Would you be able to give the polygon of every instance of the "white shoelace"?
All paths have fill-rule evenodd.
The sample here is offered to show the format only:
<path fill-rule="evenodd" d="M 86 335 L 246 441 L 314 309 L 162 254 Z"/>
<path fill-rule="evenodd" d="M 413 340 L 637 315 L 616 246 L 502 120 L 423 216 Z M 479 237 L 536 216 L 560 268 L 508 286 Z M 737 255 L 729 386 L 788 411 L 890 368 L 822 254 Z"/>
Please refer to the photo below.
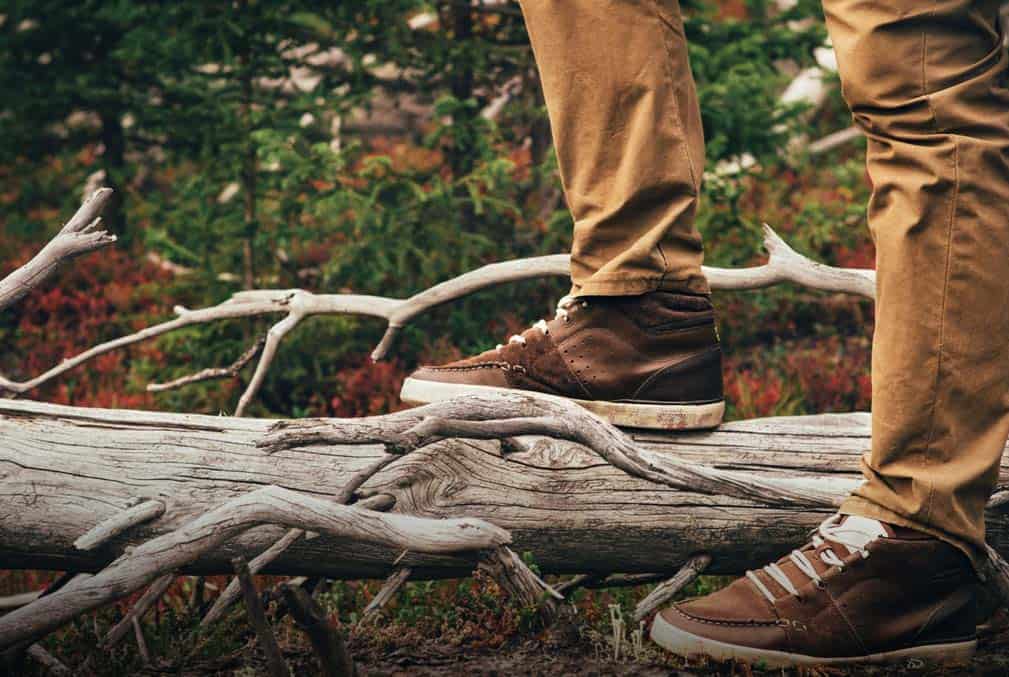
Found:
<path fill-rule="evenodd" d="M 560 319 L 568 322 L 571 307 L 579 303 L 584 307 L 588 305 L 588 301 L 579 301 L 570 295 L 566 295 L 557 302 L 555 314 L 555 319 Z M 538 330 L 544 335 L 549 335 L 549 328 L 547 322 L 541 319 L 532 325 L 532 328 Z M 513 344 L 526 345 L 527 341 L 525 337 L 516 333 L 508 339 L 508 344 Z M 505 345 L 497 344 L 496 350 L 502 349 Z"/>
<path fill-rule="evenodd" d="M 863 559 L 870 557 L 866 546 L 878 537 L 886 537 L 886 532 L 878 521 L 865 518 L 850 516 L 842 523 L 844 516 L 837 514 L 820 524 L 811 541 L 814 547 L 820 547 L 826 540 L 840 545 L 848 549 L 849 553 L 859 552 Z M 793 550 L 788 557 L 798 570 L 819 586 L 822 578 L 805 552 Z M 799 591 L 776 562 L 763 567 L 761 570 L 790 594 L 799 596 Z M 746 576 L 771 604 L 775 602 L 775 597 L 754 571 L 747 571 Z M 831 549 L 825 549 L 819 555 L 820 559 L 829 566 L 836 566 L 843 571 L 844 565 L 843 560 Z"/>

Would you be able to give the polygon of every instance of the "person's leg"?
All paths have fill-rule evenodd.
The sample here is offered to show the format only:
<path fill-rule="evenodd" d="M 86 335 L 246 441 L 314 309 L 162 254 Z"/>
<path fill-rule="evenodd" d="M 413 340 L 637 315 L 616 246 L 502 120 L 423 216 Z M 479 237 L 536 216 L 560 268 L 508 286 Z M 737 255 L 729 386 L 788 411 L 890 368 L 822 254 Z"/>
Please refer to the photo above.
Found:
<path fill-rule="evenodd" d="M 702 242 L 693 222 L 704 164 L 704 145 L 699 106 L 689 65 L 682 19 L 677 0 L 521 0 L 521 4 L 541 78 L 565 195 L 575 221 L 571 269 L 574 294 L 591 296 L 639 294 L 659 289 L 705 293 L 709 290 L 701 272 Z"/>
<path fill-rule="evenodd" d="M 844 94 L 868 140 L 867 165 L 873 187 L 868 216 L 877 251 L 876 325 L 873 348 L 872 448 L 862 464 L 867 480 L 841 510 L 923 530 L 972 551 L 984 545 L 984 506 L 994 486 L 1009 427 L 1009 129 L 1009 93 L 1005 88 L 1006 58 L 997 20 L 999 1 L 948 0 L 938 4 L 891 0 L 869 9 L 858 0 L 826 0 L 828 27 L 837 53 Z"/>
<path fill-rule="evenodd" d="M 672 429 L 714 427 L 723 414 L 721 356 L 707 284 L 703 276 L 701 239 L 693 224 L 703 166 L 703 132 L 677 0 L 521 0 L 540 73 L 566 197 L 575 221 L 571 268 L 572 294 L 563 301 L 554 320 L 535 326 L 496 349 L 456 363 L 419 369 L 406 380 L 400 397 L 407 403 L 424 403 L 465 394 L 507 390 L 534 391 L 574 399 L 617 425 Z"/>
<path fill-rule="evenodd" d="M 837 54 L 844 95 L 868 140 L 867 167 L 873 186 L 868 219 L 877 245 L 876 329 L 873 360 L 873 448 L 863 464 L 866 480 L 835 517 L 824 523 L 811 544 L 707 597 L 671 606 L 654 619 L 652 638 L 670 651 L 763 660 L 775 664 L 872 659 L 874 654 L 896 658 L 922 656 L 942 660 L 967 658 L 974 649 L 974 574 L 967 557 L 976 557 L 984 538 L 984 506 L 995 481 L 1009 426 L 1009 279 L 1006 256 L 1009 251 L 1009 94 L 1004 86 L 1007 60 L 998 28 L 998 2 L 889 0 L 869 4 L 860 0 L 824 0 L 828 26 Z"/>

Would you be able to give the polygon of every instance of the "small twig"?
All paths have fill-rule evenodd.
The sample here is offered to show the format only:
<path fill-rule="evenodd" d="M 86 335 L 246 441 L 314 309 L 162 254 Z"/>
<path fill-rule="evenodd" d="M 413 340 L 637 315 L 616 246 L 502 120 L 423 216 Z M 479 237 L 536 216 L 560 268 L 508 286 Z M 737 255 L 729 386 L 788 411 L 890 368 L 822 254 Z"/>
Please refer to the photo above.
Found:
<path fill-rule="evenodd" d="M 284 337 L 300 323 L 307 316 L 300 302 L 300 297 L 291 298 L 289 315 L 268 330 L 262 352 L 255 371 L 240 399 L 235 412 L 235 416 L 242 416 L 263 383 L 268 370 Z"/>
<path fill-rule="evenodd" d="M 386 580 L 382 587 L 365 608 L 358 623 L 359 628 L 377 617 L 384 606 L 393 599 L 402 587 L 409 579 L 413 571 L 411 567 L 402 567 L 395 570 Z"/>
<path fill-rule="evenodd" d="M 275 677 L 290 677 L 290 671 L 283 657 L 276 639 L 268 622 L 257 590 L 252 580 L 251 574 L 245 560 L 239 556 L 232 559 L 232 564 L 241 588 L 246 609 L 250 624 L 256 633 L 260 647 L 266 655 L 270 673 Z"/>
<path fill-rule="evenodd" d="M 658 586 L 635 607 L 634 622 L 639 622 L 659 607 L 670 601 L 674 596 L 695 579 L 711 562 L 711 555 L 701 554 L 690 558 L 687 562 L 672 578 Z"/>
<path fill-rule="evenodd" d="M 488 573 L 509 596 L 522 608 L 535 610 L 544 626 L 549 626 L 557 619 L 560 609 L 557 599 L 563 600 L 563 596 L 544 582 L 508 547 L 501 546 L 484 551 L 480 554 L 479 569 Z"/>
<path fill-rule="evenodd" d="M 134 616 L 132 620 L 132 626 L 136 643 L 143 662 L 146 665 L 151 665 L 152 661 L 151 655 L 139 621 L 139 617 Z"/>
<path fill-rule="evenodd" d="M 159 517 L 165 513 L 165 504 L 158 500 L 149 500 L 123 510 L 95 526 L 75 541 L 74 545 L 77 549 L 86 551 L 96 548 L 129 529 L 133 527 Z"/>
<path fill-rule="evenodd" d="M 248 567 L 252 574 L 256 574 L 271 563 L 291 545 L 299 539 L 305 532 L 301 529 L 291 529 L 281 538 L 249 562 Z M 201 621 L 200 626 L 207 627 L 218 620 L 225 612 L 238 598 L 241 594 L 240 585 L 238 579 L 232 579 Z"/>
<path fill-rule="evenodd" d="M 170 573 L 162 576 L 149 586 L 144 593 L 124 616 L 106 635 L 104 641 L 104 647 L 110 647 L 116 644 L 126 636 L 134 619 L 140 619 L 160 599 L 175 580 L 175 575 Z"/>
<path fill-rule="evenodd" d="M 342 636 L 320 607 L 304 589 L 296 585 L 282 585 L 280 591 L 294 621 L 308 636 L 323 673 L 327 677 L 352 677 L 356 672 L 353 660 L 347 650 Z"/>
<path fill-rule="evenodd" d="M 864 133 L 856 126 L 851 126 L 846 128 L 832 133 L 816 141 L 809 143 L 806 147 L 806 151 L 809 155 L 814 156 L 822 154 L 844 145 L 864 136 Z"/>
<path fill-rule="evenodd" d="M 195 383 L 209 380 L 234 377 L 251 361 L 264 345 L 266 338 L 262 336 L 234 362 L 229 367 L 207 368 L 195 373 L 187 375 L 165 383 L 151 383 L 146 386 L 147 392 L 161 392 L 178 388 Z"/>
<path fill-rule="evenodd" d="M 72 677 L 74 673 L 64 664 L 38 644 L 33 644 L 27 650 L 27 655 L 48 670 L 48 672 L 56 677 Z"/>

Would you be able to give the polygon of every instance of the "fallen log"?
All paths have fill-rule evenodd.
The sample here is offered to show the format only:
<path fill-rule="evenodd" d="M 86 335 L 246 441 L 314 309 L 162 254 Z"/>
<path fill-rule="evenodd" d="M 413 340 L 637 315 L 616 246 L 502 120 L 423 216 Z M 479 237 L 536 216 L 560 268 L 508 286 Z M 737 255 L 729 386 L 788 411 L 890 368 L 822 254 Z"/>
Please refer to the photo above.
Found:
<path fill-rule="evenodd" d="M 869 448 L 869 416 L 859 413 L 750 420 L 725 424 L 716 431 L 672 434 L 630 432 L 627 436 L 654 472 L 678 473 L 680 466 L 704 469 L 731 491 L 748 486 L 757 493 L 734 495 L 653 482 L 614 466 L 584 445 L 562 439 L 523 436 L 519 453 L 497 440 L 433 439 L 384 467 L 361 487 L 358 496 L 381 496 L 394 504 L 389 513 L 432 518 L 480 518 L 511 532 L 514 551 L 530 553 L 543 573 L 674 573 L 695 553 L 711 554 L 709 573 L 734 573 L 762 564 L 805 539 L 807 532 L 834 509 L 824 496 L 841 498 L 859 482 L 858 457 Z M 272 421 L 149 412 L 76 408 L 26 401 L 0 400 L 0 567 L 97 572 L 130 549 L 174 531 L 226 502 L 270 484 L 322 499 L 334 496 L 348 480 L 386 456 L 391 445 L 377 441 L 391 432 L 400 435 L 432 420 L 424 408 L 376 418 L 301 422 L 279 429 L 302 437 L 290 448 L 256 446 L 277 437 Z M 414 579 L 468 576 L 477 564 L 477 553 L 423 554 L 388 545 L 323 536 L 296 541 L 263 572 L 348 578 L 383 578 L 399 567 L 411 567 Z M 232 556 L 255 557 L 286 533 L 285 526 L 256 526 L 202 553 L 179 572 L 197 574 L 230 573 Z M 89 551 L 73 546 L 82 534 L 143 501 L 162 501 L 165 514 L 118 534 Z M 1009 554 L 1009 521 L 1000 508 L 989 511 L 989 543 L 1003 555 Z M 811 498 L 806 506 L 759 498 L 760 486 Z M 343 429 L 345 443 L 310 443 L 313 425 L 317 433 Z M 1009 466 L 1004 461 L 999 485 L 1009 484 Z M 498 407 L 489 407 L 475 418 L 486 421 Z"/>

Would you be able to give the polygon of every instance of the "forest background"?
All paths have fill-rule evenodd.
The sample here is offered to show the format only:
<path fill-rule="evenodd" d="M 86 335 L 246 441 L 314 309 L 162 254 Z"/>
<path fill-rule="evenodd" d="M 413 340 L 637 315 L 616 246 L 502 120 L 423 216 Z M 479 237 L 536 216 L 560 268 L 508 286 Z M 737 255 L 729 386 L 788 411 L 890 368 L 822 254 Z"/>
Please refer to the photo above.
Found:
<path fill-rule="evenodd" d="M 170 318 L 175 304 L 192 308 L 216 304 L 242 288 L 288 288 L 404 297 L 486 263 L 569 250 L 572 224 L 561 194 L 542 95 L 518 4 L 507 2 L 380 0 L 328 3 L 265 1 L 5 0 L 0 9 L 0 275 L 9 272 L 39 250 L 92 187 L 109 184 L 117 193 L 104 218 L 120 239 L 115 247 L 81 260 L 0 317 L 0 373 L 16 379 L 34 375 L 86 348 Z M 763 262 L 761 223 L 768 223 L 801 253 L 834 266 L 873 267 L 874 251 L 864 221 L 868 185 L 861 137 L 814 156 L 808 143 L 851 125 L 833 73 L 821 73 L 830 91 L 821 106 L 782 102 L 781 94 L 797 73 L 814 65 L 826 37 L 818 3 L 800 0 L 789 7 L 761 0 L 691 0 L 683 6 L 707 142 L 708 168 L 698 221 L 710 266 L 742 267 Z M 538 280 L 487 290 L 427 314 L 404 330 L 389 359 L 373 364 L 368 355 L 385 330 L 375 319 L 315 317 L 289 335 L 248 415 L 260 417 L 361 416 L 396 410 L 401 379 L 419 363 L 439 363 L 485 349 L 550 313 L 566 286 L 559 280 Z M 786 287 L 715 296 L 726 353 L 728 418 L 870 409 L 871 301 Z M 35 399 L 75 405 L 231 414 L 252 371 L 154 395 L 145 386 L 232 362 L 269 326 L 268 319 L 203 324 L 103 356 L 30 394 Z M 381 632 L 356 639 L 358 650 L 383 660 L 409 637 L 428 637 L 475 648 L 500 647 L 535 634 L 517 614 L 483 597 L 480 582 L 409 585 Z M 183 580 L 144 626 L 161 653 L 170 655 L 193 598 L 192 581 Z M 587 592 L 582 604 L 606 636 L 609 604 L 630 605 L 648 590 Z M 375 591 L 374 583 L 341 583 L 330 589 L 331 611 L 342 623 Z M 95 629 L 79 623 L 59 635 L 54 653 L 93 651 Z M 0 595 L 49 580 L 50 572 L 0 572 Z M 139 659 L 127 648 L 94 664 L 128 675 Z"/>

